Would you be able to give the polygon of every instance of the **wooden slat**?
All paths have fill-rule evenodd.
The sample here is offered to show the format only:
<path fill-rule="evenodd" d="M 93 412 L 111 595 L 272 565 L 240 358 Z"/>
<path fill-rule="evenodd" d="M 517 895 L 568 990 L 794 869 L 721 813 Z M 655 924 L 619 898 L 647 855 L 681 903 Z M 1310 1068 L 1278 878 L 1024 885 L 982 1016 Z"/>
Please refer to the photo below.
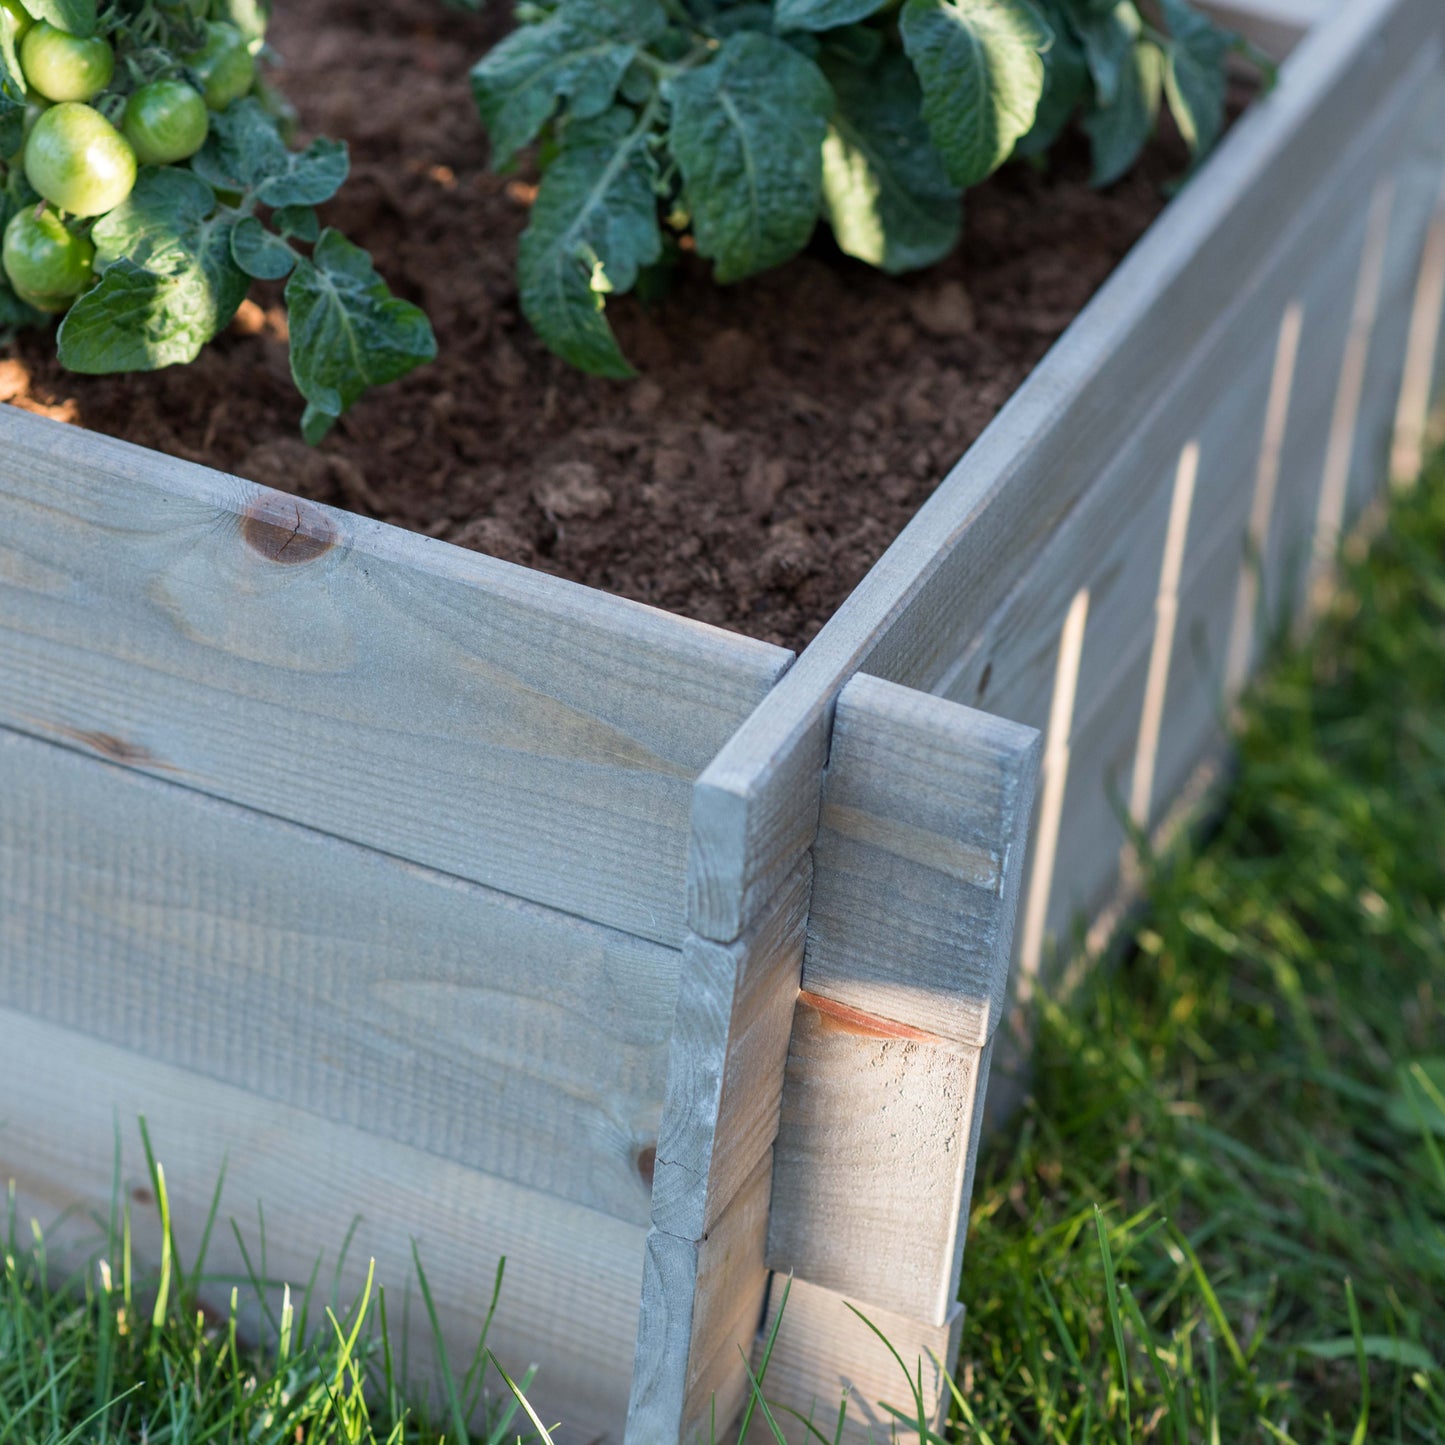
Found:
<path fill-rule="evenodd" d="M 681 943 L 690 791 L 696 775 L 781 674 L 789 653 L 434 541 L 8 408 L 0 416 L 0 722 L 519 896 L 674 945 Z"/>
<path fill-rule="evenodd" d="M 712 1408 L 700 1391 L 718 1391 L 720 1400 L 736 1401 L 746 1383 L 735 1331 L 755 1329 L 767 1280 L 763 1265 L 772 1146 L 777 1129 L 792 1012 L 801 974 L 811 864 L 806 860 L 744 938 L 728 946 L 692 936 L 685 945 L 657 1158 L 628 1439 L 640 1442 L 687 1437 Z"/>
<path fill-rule="evenodd" d="M 849 1008 L 980 1048 L 993 1036 L 1006 995 L 1014 919 L 1040 750 L 1040 735 L 1035 730 L 860 674 L 847 685 L 838 703 L 815 857 L 815 877 L 803 978 L 803 988 Z"/>
<path fill-rule="evenodd" d="M 319 1256 L 322 1299 L 329 1291 L 336 1251 L 356 1224 L 340 1285 L 343 1301 L 357 1296 L 373 1257 L 397 1327 L 409 1290 L 414 1379 L 435 1378 L 412 1265 L 412 1240 L 417 1242 L 454 1365 L 462 1370 L 475 1349 L 499 1258 L 507 1258 L 502 1304 L 489 1341 L 511 1374 L 541 1366 L 530 1393 L 544 1419 L 567 1421 L 558 1445 L 620 1439 L 645 1242 L 642 1228 L 494 1178 L 399 1143 L 351 1128 L 8 1009 L 0 1009 L 1 1180 L 16 1179 L 23 1209 L 46 1225 L 70 1208 L 108 1216 L 117 1121 L 123 1135 L 122 1182 L 136 1221 L 138 1266 L 158 1259 L 158 1224 L 134 1121 L 144 1115 L 164 1166 L 182 1262 L 192 1262 L 223 1163 L 226 1189 L 206 1271 L 217 1280 L 205 1293 L 213 1306 L 225 1309 L 233 1278 L 246 1279 L 246 1266 L 225 1220 L 235 1218 L 255 1263 L 260 1259 L 257 1201 L 263 1201 L 269 1277 L 302 1291 Z"/>
<path fill-rule="evenodd" d="M 879 1306 L 926 1325 L 943 1325 L 956 1301 L 968 1202 L 964 1187 L 976 1155 L 978 1118 L 986 1080 L 986 1052 L 863 1014 L 806 993 L 799 1000 L 790 1050 L 775 1168 L 768 1263 L 782 1278 L 790 1275 L 848 1296 L 866 1308 Z"/>
<path fill-rule="evenodd" d="M 1276 90 L 1236 127 L 1211 161 L 1155 226 L 792 669 L 702 775 L 696 791 L 689 882 L 689 919 L 694 931 L 726 942 L 737 935 L 811 843 L 833 704 L 844 682 L 859 666 L 894 681 L 930 690 L 952 667 L 1028 566 L 1040 540 L 1050 535 L 1133 434 L 1159 395 L 1161 378 L 1235 301 L 1275 253 L 1276 239 L 1330 175 L 1361 127 L 1397 86 L 1418 84 L 1440 53 L 1441 16 L 1432 0 L 1360 0 L 1312 35 L 1291 60 Z"/>
<path fill-rule="evenodd" d="M 847 1397 L 846 1421 L 840 1438 L 841 1445 L 878 1445 L 891 1440 L 917 1440 L 917 1434 L 891 1412 L 890 1407 L 916 1418 L 910 1385 L 890 1351 L 849 1307 L 850 1303 L 883 1333 L 913 1375 L 922 1372 L 925 1400 L 939 1402 L 930 1421 L 930 1429 L 940 1429 L 947 1409 L 943 1373 L 957 1356 L 964 1316 L 963 1306 L 955 1304 L 945 1325 L 927 1327 L 883 1309 L 863 1306 L 831 1291 L 797 1280 L 792 1282 L 764 1385 L 765 1397 L 788 1402 L 816 1424 L 827 1440 L 833 1440 L 841 1401 Z M 769 1297 L 767 1329 L 771 1330 L 782 1301 L 782 1280 L 776 1276 Z M 772 1445 L 765 1427 L 753 1424 L 746 1445 Z"/>
<path fill-rule="evenodd" d="M 748 1387 L 742 1363 L 760 1324 L 768 1283 L 764 1257 L 772 1167 L 771 1150 L 765 1150 L 752 1172 L 703 1237 L 687 1239 L 654 1227 L 648 1232 L 637 1352 L 627 1424 L 628 1441 L 678 1441 L 680 1445 L 709 1445 L 714 1421 L 723 1429 L 736 1417 Z"/>
<path fill-rule="evenodd" d="M 334 1122 L 379 1135 L 645 1226 L 680 957 L 677 952 L 318 834 L 129 770 L 0 730 L 0 1004 Z"/>

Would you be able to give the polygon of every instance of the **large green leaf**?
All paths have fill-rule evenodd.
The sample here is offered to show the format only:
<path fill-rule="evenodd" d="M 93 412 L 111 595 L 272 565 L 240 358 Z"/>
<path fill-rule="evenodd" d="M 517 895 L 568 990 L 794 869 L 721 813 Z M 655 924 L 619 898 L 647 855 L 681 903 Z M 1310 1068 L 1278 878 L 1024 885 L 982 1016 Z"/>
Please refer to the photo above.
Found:
<path fill-rule="evenodd" d="M 882 8 L 886 0 L 775 0 L 774 11 L 775 24 L 780 31 L 793 29 L 815 31 L 823 31 L 855 23 L 875 13 Z"/>
<path fill-rule="evenodd" d="M 37 20 L 44 20 L 73 35 L 88 38 L 95 33 L 98 11 L 97 0 L 24 0 L 25 9 Z"/>
<path fill-rule="evenodd" d="M 691 216 L 698 253 L 714 261 L 717 281 L 730 282 L 780 264 L 801 249 L 813 231 L 821 202 L 822 148 L 835 98 L 819 67 L 783 41 L 753 31 L 730 36 L 709 63 L 669 81 L 663 91 L 672 107 L 670 146 L 683 178 L 685 205 Z"/>
<path fill-rule="evenodd" d="M 1094 85 L 1096 102 L 1102 107 L 1113 105 L 1126 78 L 1126 72 L 1134 62 L 1133 51 L 1143 29 L 1133 0 L 1105 0 L 1103 7 L 1088 0 L 1063 0 L 1070 17 L 1070 26 L 1082 47 Z"/>
<path fill-rule="evenodd" d="M 842 250 L 893 274 L 928 265 L 949 253 L 957 243 L 961 227 L 960 195 L 932 144 L 921 114 L 921 90 L 910 65 L 900 53 L 889 50 L 875 66 L 866 69 L 834 59 L 824 67 L 838 101 L 823 149 L 823 185 L 825 212 Z"/>
<path fill-rule="evenodd" d="M 393 296 L 375 270 L 367 253 L 333 228 L 323 231 L 311 258 L 299 261 L 286 285 L 292 377 L 308 403 L 303 420 L 303 435 L 313 444 L 321 439 L 334 421 L 370 387 L 393 381 L 436 357 L 436 340 L 425 314 L 417 306 Z"/>
<path fill-rule="evenodd" d="M 202 179 L 182 169 L 144 168 L 129 199 L 99 221 L 92 232 L 100 281 L 69 310 L 59 330 L 59 359 L 68 370 L 91 374 L 152 370 L 189 361 L 232 319 L 250 284 L 231 256 L 231 216 L 216 212 L 214 194 Z"/>
<path fill-rule="evenodd" d="M 0 159 L 8 158 L 18 152 L 24 140 L 25 99 L 23 87 L 17 82 L 2 59 L 0 59 Z M 0 26 L 5 23 L 6 12 L 0 9 Z"/>
<path fill-rule="evenodd" d="M 1040 155 L 1052 146 L 1087 95 L 1090 75 L 1083 49 L 1062 19 L 1052 24 L 1055 41 L 1045 56 L 1045 88 L 1036 113 L 1033 128 L 1016 146 L 1016 153 L 1025 156 Z"/>
<path fill-rule="evenodd" d="M 1149 41 L 1141 41 L 1132 50 L 1129 64 L 1121 74 L 1119 88 L 1113 103 L 1095 110 L 1084 119 L 1084 127 L 1090 138 L 1093 157 L 1092 184 L 1105 186 L 1120 178 L 1134 163 L 1152 134 L 1157 121 L 1162 89 L 1163 57 L 1158 47 Z"/>
<path fill-rule="evenodd" d="M 1211 149 L 1223 129 L 1226 99 L 1225 57 L 1231 47 L 1232 37 L 1181 0 L 1161 0 L 1162 9 L 1171 37 L 1165 53 L 1164 84 L 1170 107 L 1181 133 L 1195 155 L 1202 155 Z"/>
<path fill-rule="evenodd" d="M 471 71 L 472 92 L 491 137 L 493 166 L 504 167 L 521 147 L 534 139 L 561 99 L 566 99 L 571 117 L 579 121 L 595 118 L 611 108 L 622 78 L 641 47 L 659 36 L 667 27 L 666 15 L 657 0 L 567 0 L 546 20 L 520 26 L 485 56 Z"/>
<path fill-rule="evenodd" d="M 1050 28 L 1028 0 L 907 0 L 901 15 L 902 41 L 923 85 L 925 121 L 955 185 L 966 187 L 981 181 L 1007 159 L 1018 141 L 1032 129 L 1045 84 L 1043 53 L 1052 41 Z"/>
<path fill-rule="evenodd" d="M 649 145 L 650 115 L 639 118 L 625 107 L 618 107 L 599 118 L 568 128 L 565 146 L 546 171 L 519 249 L 519 288 L 523 311 L 546 345 L 575 366 L 595 374 L 623 378 L 632 373 L 603 314 L 606 294 L 630 290 L 641 267 L 657 262 L 662 252 L 654 187 L 655 169 Z"/>
<path fill-rule="evenodd" d="M 290 151 L 279 133 L 276 120 L 256 100 L 248 98 L 211 117 L 211 130 L 200 153 L 192 160 L 192 170 L 219 189 L 253 193 L 264 204 L 274 207 L 318 205 L 332 198 L 344 183 L 350 170 L 346 144 L 321 137 L 301 152 Z"/>

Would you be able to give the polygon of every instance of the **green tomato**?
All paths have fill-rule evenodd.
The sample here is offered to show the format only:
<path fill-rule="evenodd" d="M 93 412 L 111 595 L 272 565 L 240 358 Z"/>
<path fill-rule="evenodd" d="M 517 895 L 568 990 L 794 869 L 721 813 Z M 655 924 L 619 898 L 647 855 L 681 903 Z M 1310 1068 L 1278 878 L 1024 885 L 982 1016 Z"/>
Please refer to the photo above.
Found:
<path fill-rule="evenodd" d="M 13 217 L 5 229 L 0 257 L 6 275 L 19 298 L 37 309 L 52 312 L 63 311 L 91 281 L 95 249 L 91 241 L 69 231 L 54 212 L 28 206 Z"/>
<path fill-rule="evenodd" d="M 114 76 L 115 58 L 110 44 L 102 38 L 80 39 L 42 20 L 28 31 L 21 46 L 20 59 L 28 86 L 51 101 L 88 101 L 106 89 Z"/>
<path fill-rule="evenodd" d="M 129 97 L 122 121 L 122 133 L 134 149 L 138 162 L 143 165 L 164 165 L 182 161 L 196 154 L 205 140 L 209 129 L 209 112 L 204 98 L 191 86 L 180 80 L 160 79 L 142 86 Z"/>
<path fill-rule="evenodd" d="M 35 123 L 25 147 L 24 163 L 26 176 L 36 192 L 62 210 L 83 217 L 97 216 L 112 210 L 126 199 L 136 182 L 137 158 L 129 142 L 94 108 L 69 101 L 46 110 Z"/>
<path fill-rule="evenodd" d="M 237 27 L 223 22 L 206 22 L 206 40 L 200 48 L 184 57 L 186 64 L 201 83 L 206 103 L 212 110 L 221 111 L 247 94 L 255 82 L 256 67 L 244 35 Z"/>
<path fill-rule="evenodd" d="M 0 27 L 6 26 L 7 21 L 13 39 L 18 43 L 33 25 L 34 20 L 18 0 L 0 0 Z"/>

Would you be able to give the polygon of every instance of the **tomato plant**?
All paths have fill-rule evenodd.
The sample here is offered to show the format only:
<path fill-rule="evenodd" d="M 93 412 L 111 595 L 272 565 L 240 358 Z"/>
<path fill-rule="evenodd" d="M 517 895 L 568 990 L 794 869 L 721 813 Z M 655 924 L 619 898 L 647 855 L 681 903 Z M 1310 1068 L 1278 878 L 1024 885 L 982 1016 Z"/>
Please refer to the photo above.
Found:
<path fill-rule="evenodd" d="M 435 335 L 421 310 L 391 294 L 364 250 L 321 222 L 316 209 L 331 199 L 346 180 L 350 162 L 345 145 L 322 137 L 301 150 L 287 145 L 286 103 L 258 77 L 269 0 L 0 0 L 0 339 L 19 326 L 46 324 L 59 312 L 58 359 L 71 370 L 93 374 L 150 370 L 191 361 L 229 323 L 255 280 L 285 281 L 293 377 L 306 402 L 301 432 L 314 443 L 368 387 L 396 379 L 435 356 Z"/>
<path fill-rule="evenodd" d="M 576 366 L 608 377 L 632 374 L 603 313 L 605 300 L 667 262 L 684 234 L 724 283 L 776 266 L 805 246 L 821 217 L 844 252 L 892 273 L 929 265 L 953 250 L 961 233 L 961 195 L 1013 156 L 1039 156 L 1079 116 L 1092 148 L 1095 183 L 1106 186 L 1128 170 L 1153 132 L 1164 100 L 1196 157 L 1208 152 L 1224 126 L 1226 53 L 1239 41 L 1179 0 L 1026 0 L 547 0 L 517 6 L 518 25 L 472 72 L 473 91 L 501 169 L 536 140 L 542 180 L 518 259 L 521 307 L 545 343 Z"/>

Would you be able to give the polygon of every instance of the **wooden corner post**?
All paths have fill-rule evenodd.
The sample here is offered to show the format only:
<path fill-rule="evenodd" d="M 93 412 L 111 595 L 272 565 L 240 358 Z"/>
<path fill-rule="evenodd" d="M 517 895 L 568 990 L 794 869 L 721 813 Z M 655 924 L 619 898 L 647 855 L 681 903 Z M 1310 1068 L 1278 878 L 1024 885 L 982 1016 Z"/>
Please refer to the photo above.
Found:
<path fill-rule="evenodd" d="M 705 1441 L 734 1422 L 748 1389 L 742 1361 L 780 1306 L 784 1274 L 793 1277 L 787 1307 L 765 1383 L 769 1400 L 834 1418 L 846 1390 L 850 1443 L 887 1420 L 879 1401 L 904 1402 L 908 1387 L 887 1349 L 848 1306 L 866 1313 L 910 1364 L 922 1360 L 931 1405 L 939 1411 L 963 1316 L 955 1295 L 992 1038 L 1001 1016 L 1040 744 L 1037 731 L 861 674 L 841 688 L 828 741 L 828 712 L 802 710 L 783 747 L 742 760 L 745 786 L 728 777 L 728 755 L 703 778 L 695 808 L 693 928 L 685 953 L 657 1161 L 628 1445 Z M 727 942 L 705 936 L 701 928 L 737 935 Z"/>
<path fill-rule="evenodd" d="M 853 1310 L 877 1325 L 911 1370 L 920 1366 L 936 1417 L 947 1403 L 942 1368 L 952 1369 L 964 1313 L 956 1297 L 993 1036 L 1005 1007 L 1015 919 L 1040 750 L 1037 730 L 861 674 L 846 686 L 838 702 L 818 835 L 802 991 L 797 1002 L 776 1145 L 767 1263 L 775 1272 L 769 1313 L 776 1313 L 784 1275 L 793 1279 L 766 1381 L 768 1399 L 833 1422 L 846 1390 L 849 1442 L 893 1438 L 889 1403 L 911 1413 L 909 1385 L 886 1347 Z"/>

